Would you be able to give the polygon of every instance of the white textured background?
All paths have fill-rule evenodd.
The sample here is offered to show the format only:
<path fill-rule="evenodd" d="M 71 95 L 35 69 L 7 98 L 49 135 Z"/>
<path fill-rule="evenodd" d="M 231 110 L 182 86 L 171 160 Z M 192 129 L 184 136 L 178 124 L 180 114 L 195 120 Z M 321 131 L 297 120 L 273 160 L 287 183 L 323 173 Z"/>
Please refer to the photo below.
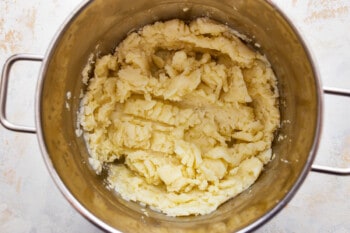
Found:
<path fill-rule="evenodd" d="M 73 209 L 59 192 L 50 177 L 42 159 L 35 135 L 20 134 L 8 131 L 0 126 L 0 233 L 15 232 L 31 233 L 40 232 L 100 232 L 97 228 L 82 217 Z M 324 85 L 350 89 L 350 0 L 272 0 L 286 13 L 302 34 L 313 53 Z M 327 232 L 346 233 L 350 232 L 350 177 L 339 177 L 311 172 L 302 186 L 291 202 L 275 217 L 256 232 Z M 0 67 L 5 61 L 13 53 L 33 53 L 43 55 L 57 30 L 70 13 L 81 2 L 77 0 L 0 0 Z M 317 156 L 316 163 L 325 165 L 350 166 L 350 99 L 326 96 L 325 101 L 325 114 L 324 127 L 320 150 Z M 40 63 L 28 63 L 22 62 L 15 65 L 11 74 L 10 89 L 8 95 L 8 116 L 12 121 L 28 125 L 34 125 L 34 94 Z"/>

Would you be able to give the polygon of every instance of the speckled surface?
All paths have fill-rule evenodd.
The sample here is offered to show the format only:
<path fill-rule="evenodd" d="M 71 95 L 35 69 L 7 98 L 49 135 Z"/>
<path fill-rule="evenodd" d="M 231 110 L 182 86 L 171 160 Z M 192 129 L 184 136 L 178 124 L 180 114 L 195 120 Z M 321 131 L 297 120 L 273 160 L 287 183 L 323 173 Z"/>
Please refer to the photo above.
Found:
<path fill-rule="evenodd" d="M 62 196 L 54 184 L 44 164 L 35 135 L 17 133 L 11 132 L 0 126 L 0 232 L 99 232 L 101 231 L 77 213 Z M 350 89 L 350 0 L 273 0 L 293 22 L 299 30 L 313 53 L 324 85 Z M 255 232 L 328 232 L 345 233 L 350 232 L 350 176 L 339 177 L 311 172 L 291 202 L 275 217 Z M 32 53 L 44 55 L 51 40 L 61 24 L 81 1 L 61 0 L 0 0 L 0 65 L 2 66 L 6 58 L 15 53 Z M 350 99 L 330 96 L 326 96 L 324 127 L 320 148 L 315 163 L 342 167 L 350 166 L 350 107 Z M 34 126 L 34 93 L 40 64 L 22 62 L 15 65 L 11 74 L 10 89 L 8 95 L 8 117 L 14 122 Z"/>

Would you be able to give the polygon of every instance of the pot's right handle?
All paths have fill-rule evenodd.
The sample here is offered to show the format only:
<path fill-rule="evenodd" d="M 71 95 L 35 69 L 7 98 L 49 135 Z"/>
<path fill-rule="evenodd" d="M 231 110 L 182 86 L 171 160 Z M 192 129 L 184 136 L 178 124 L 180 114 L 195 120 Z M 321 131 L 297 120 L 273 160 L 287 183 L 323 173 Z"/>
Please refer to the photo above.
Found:
<path fill-rule="evenodd" d="M 341 168 L 325 166 L 317 165 L 312 165 L 312 171 L 330 174 L 337 175 L 350 175 L 350 168 Z M 324 87 L 323 90 L 325 94 L 335 95 L 339 96 L 350 97 L 350 90 L 336 88 Z"/>
<path fill-rule="evenodd" d="M 19 61 L 30 61 L 41 62 L 43 61 L 43 57 L 39 55 L 29 54 L 15 54 L 13 55 L 7 59 L 3 67 L 0 85 L 0 123 L 7 129 L 12 131 L 28 133 L 36 133 L 36 129 L 32 127 L 23 126 L 12 123 L 7 119 L 6 114 L 6 101 L 7 97 L 8 83 L 10 71 L 14 63 L 15 63 Z"/>
<path fill-rule="evenodd" d="M 39 55 L 29 54 L 15 54 L 8 58 L 5 63 L 3 68 L 0 85 L 0 123 L 6 128 L 13 131 L 28 133 L 36 133 L 36 129 L 32 127 L 22 126 L 12 123 L 7 119 L 6 114 L 6 103 L 8 84 L 9 76 L 12 65 L 18 61 L 32 61 L 41 62 L 43 61 L 43 57 Z M 326 166 L 316 165 L 312 165 L 312 171 L 330 174 L 339 175 L 350 175 L 350 168 L 338 168 Z M 350 97 L 350 90 L 324 87 L 324 93 L 329 94 L 341 96 Z"/>

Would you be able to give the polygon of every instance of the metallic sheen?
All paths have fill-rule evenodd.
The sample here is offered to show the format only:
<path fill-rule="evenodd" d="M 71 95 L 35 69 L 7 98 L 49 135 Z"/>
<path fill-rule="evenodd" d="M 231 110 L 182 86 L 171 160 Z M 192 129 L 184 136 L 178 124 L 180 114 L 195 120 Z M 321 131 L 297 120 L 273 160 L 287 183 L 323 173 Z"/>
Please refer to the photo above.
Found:
<path fill-rule="evenodd" d="M 27 54 L 15 54 L 8 58 L 5 63 L 3 67 L 0 86 L 0 122 L 3 126 L 9 130 L 26 133 L 36 133 L 36 129 L 32 127 L 18 125 L 11 122 L 7 119 L 6 114 L 6 103 L 7 97 L 8 81 L 10 77 L 10 71 L 13 64 L 19 61 L 30 61 L 41 62 L 43 59 L 43 57 L 39 55 Z"/>
<path fill-rule="evenodd" d="M 36 128 L 44 159 L 51 175 L 65 197 L 79 212 L 102 229 L 114 232 L 244 232 L 252 230 L 269 220 L 288 203 L 302 183 L 310 170 L 318 147 L 322 118 L 322 93 L 317 73 L 310 54 L 300 36 L 291 23 L 275 5 L 265 0 L 147 0 L 126 1 L 122 0 L 96 0 L 84 2 L 61 27 L 49 48 L 42 65 L 37 89 L 36 104 Z M 126 201 L 105 188 L 103 177 L 97 176 L 88 164 L 88 152 L 82 137 L 77 137 L 75 133 L 80 92 L 83 88 L 81 72 L 91 53 L 100 54 L 110 53 L 128 32 L 135 30 L 146 24 L 161 20 L 177 18 L 186 20 L 206 16 L 225 24 L 251 38 L 249 45 L 259 44 L 256 49 L 265 54 L 271 63 L 279 81 L 281 121 L 281 127 L 273 144 L 274 160 L 268 164 L 255 184 L 237 197 L 225 203 L 210 215 L 172 218 L 146 208 L 147 216 L 138 204 Z M 280 136 L 288 136 L 283 140 L 277 140 Z M 67 98 L 68 91 L 72 94 L 72 98 Z"/>

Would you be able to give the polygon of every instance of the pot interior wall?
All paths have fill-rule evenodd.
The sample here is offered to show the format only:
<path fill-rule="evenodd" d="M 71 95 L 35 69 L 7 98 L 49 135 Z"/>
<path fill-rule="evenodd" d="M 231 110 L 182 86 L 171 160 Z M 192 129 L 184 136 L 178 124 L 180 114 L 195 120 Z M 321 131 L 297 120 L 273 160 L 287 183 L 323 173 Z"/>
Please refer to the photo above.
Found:
<path fill-rule="evenodd" d="M 320 120 L 318 115 L 319 109 L 318 85 L 310 59 L 298 37 L 282 16 L 264 0 L 226 0 L 222 1 L 210 0 L 171 0 L 149 1 L 96 0 L 86 4 L 80 10 L 67 24 L 53 45 L 45 63 L 41 82 L 39 110 L 41 135 L 46 152 L 44 156 L 48 164 L 53 167 L 54 178 L 58 175 L 60 180 L 76 200 L 89 212 L 102 221 L 98 224 L 128 232 L 178 232 L 180 228 L 195 232 L 232 232 L 243 228 L 262 218 L 268 212 L 276 208 L 288 199 L 305 177 L 314 156 L 314 141 L 318 141 L 316 129 Z M 124 201 L 105 188 L 102 177 L 96 175 L 90 168 L 87 161 L 88 155 L 83 139 L 75 135 L 76 123 L 76 113 L 79 107 L 79 94 L 83 87 L 81 73 L 90 54 L 98 52 L 102 54 L 111 53 L 118 43 L 129 32 L 154 21 L 175 18 L 189 20 L 201 16 L 206 16 L 228 25 L 252 39 L 251 44 L 258 43 L 262 46 L 259 49 L 270 61 L 279 80 L 282 123 L 278 135 L 287 136 L 284 140 L 275 140 L 273 148 L 276 157 L 266 168 L 258 180 L 250 189 L 219 207 L 217 211 L 205 216 L 197 216 L 173 218 L 148 210 L 149 216 L 145 216 L 137 204 Z M 67 99 L 67 92 L 72 92 L 72 97 Z"/>

